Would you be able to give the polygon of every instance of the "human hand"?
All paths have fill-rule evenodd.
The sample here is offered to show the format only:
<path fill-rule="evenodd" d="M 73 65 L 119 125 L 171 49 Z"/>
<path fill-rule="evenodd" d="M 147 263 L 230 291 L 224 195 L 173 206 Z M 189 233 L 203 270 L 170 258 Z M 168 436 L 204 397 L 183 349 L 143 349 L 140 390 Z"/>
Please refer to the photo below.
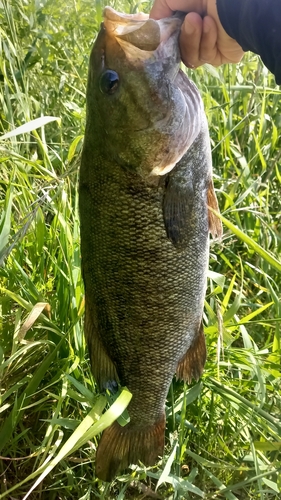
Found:
<path fill-rule="evenodd" d="M 150 15 L 151 18 L 158 19 L 171 16 L 173 12 L 178 10 L 187 13 L 181 30 L 180 41 L 180 47 L 182 59 L 186 66 L 195 68 L 207 62 L 215 67 L 225 63 L 236 63 L 240 61 L 244 53 L 240 45 L 226 33 L 220 21 L 217 10 L 216 0 L 155 0 Z"/>

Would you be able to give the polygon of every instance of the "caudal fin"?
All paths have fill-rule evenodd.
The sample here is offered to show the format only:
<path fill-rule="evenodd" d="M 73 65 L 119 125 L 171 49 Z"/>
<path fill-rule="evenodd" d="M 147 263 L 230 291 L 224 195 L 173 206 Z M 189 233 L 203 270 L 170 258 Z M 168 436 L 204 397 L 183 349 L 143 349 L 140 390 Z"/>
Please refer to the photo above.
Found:
<path fill-rule="evenodd" d="M 126 468 L 131 464 L 136 464 L 139 460 L 147 466 L 155 464 L 159 455 L 163 455 L 164 443 L 165 421 L 165 414 L 156 424 L 145 427 L 141 427 L 131 422 L 124 427 L 115 422 L 108 428 L 104 432 L 98 447 L 96 458 L 96 476 L 105 481 L 111 481 L 118 472 Z"/>

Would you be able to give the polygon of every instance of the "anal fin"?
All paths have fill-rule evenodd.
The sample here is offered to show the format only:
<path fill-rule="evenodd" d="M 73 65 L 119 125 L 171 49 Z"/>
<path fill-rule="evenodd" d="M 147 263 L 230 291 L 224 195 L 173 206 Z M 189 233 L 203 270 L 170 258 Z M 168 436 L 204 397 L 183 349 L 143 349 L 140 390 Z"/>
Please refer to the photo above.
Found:
<path fill-rule="evenodd" d="M 221 220 L 210 210 L 208 210 L 209 230 L 214 238 L 217 238 L 216 237 L 220 239 L 222 237 L 223 231 Z M 210 207 L 214 210 L 218 212 L 219 212 L 219 208 L 217 198 L 214 189 L 213 181 L 211 180 L 209 184 L 208 190 L 207 193 L 207 201 L 208 207 Z"/>
<path fill-rule="evenodd" d="M 108 355 L 101 340 L 96 322 L 96 316 L 91 306 L 88 305 L 86 299 L 85 310 L 85 336 L 89 350 L 92 372 L 100 390 L 109 389 L 112 391 L 117 388 L 118 378 L 117 372 L 114 364 Z"/>
<path fill-rule="evenodd" d="M 207 356 L 205 338 L 202 321 L 198 333 L 193 343 L 186 353 L 180 361 L 177 368 L 176 375 L 178 379 L 182 379 L 188 383 L 191 383 L 192 379 L 198 380 L 202 374 L 206 360 Z"/>
<path fill-rule="evenodd" d="M 104 481 L 110 482 L 118 472 L 123 470 L 131 464 L 136 464 L 140 461 L 146 465 L 154 465 L 157 460 L 158 456 L 163 454 L 164 446 L 165 422 L 165 415 L 163 414 L 162 418 L 153 425 L 144 426 L 140 426 L 132 422 L 123 427 L 116 421 L 108 428 L 104 431 L 99 444 L 96 456 L 96 476 Z"/>

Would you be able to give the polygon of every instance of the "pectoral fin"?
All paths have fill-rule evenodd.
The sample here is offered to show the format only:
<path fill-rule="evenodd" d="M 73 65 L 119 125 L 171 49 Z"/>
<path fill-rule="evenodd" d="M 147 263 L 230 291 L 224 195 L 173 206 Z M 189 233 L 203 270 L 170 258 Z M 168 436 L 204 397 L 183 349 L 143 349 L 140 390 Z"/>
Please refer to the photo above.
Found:
<path fill-rule="evenodd" d="M 193 185 L 191 177 L 185 177 L 179 178 L 174 170 L 167 176 L 163 203 L 163 212 L 164 222 L 168 238 L 171 240 L 174 245 L 180 248 L 184 245 L 188 237 L 190 229 L 191 214 L 192 212 L 194 201 L 194 194 Z"/>

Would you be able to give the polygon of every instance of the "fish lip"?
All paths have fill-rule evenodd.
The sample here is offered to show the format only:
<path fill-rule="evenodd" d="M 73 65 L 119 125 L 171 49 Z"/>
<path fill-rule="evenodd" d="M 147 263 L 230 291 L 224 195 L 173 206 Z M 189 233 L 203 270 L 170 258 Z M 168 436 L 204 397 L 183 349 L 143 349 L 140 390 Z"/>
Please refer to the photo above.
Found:
<path fill-rule="evenodd" d="M 137 20 L 135 21 L 140 21 L 149 19 L 149 15 L 142 12 L 137 13 L 135 14 L 131 14 L 121 13 L 109 6 L 106 6 L 103 11 L 103 17 L 106 17 L 112 21 L 116 21 L 118 18 L 119 22 L 122 19 L 130 21 Z"/>
<path fill-rule="evenodd" d="M 161 44 L 165 44 L 170 37 L 176 32 L 178 36 L 184 19 L 184 14 L 178 11 L 171 17 L 157 20 L 149 18 L 148 14 L 139 13 L 135 14 L 126 14 L 120 13 L 109 7 L 105 7 L 103 13 L 104 19 L 103 23 L 108 35 L 114 37 L 120 44 L 126 53 L 129 48 L 126 44 L 129 43 L 131 53 L 135 49 L 137 55 L 142 59 L 147 59 L 155 53 Z M 138 49 L 144 52 L 142 54 L 138 53 Z"/>

